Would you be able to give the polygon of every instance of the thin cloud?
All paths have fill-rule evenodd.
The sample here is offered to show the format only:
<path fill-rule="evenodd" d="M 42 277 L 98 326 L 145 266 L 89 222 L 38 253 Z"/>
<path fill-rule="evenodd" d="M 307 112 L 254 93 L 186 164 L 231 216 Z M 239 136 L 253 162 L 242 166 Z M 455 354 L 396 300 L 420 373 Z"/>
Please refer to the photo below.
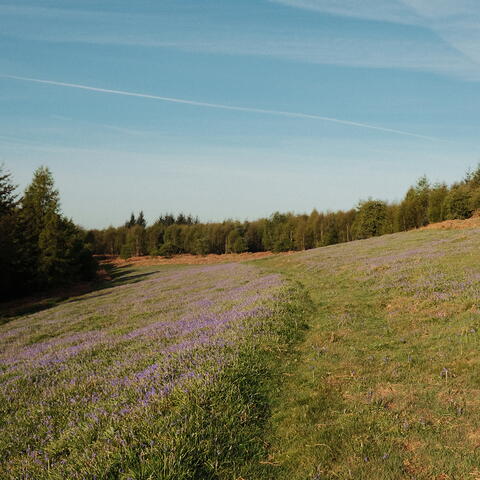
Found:
<path fill-rule="evenodd" d="M 446 42 L 466 57 L 478 65 L 480 64 L 480 31 L 478 27 L 480 20 L 480 4 L 475 0 L 457 0 L 453 2 L 442 1 L 433 3 L 425 0 L 402 0 L 403 3 L 408 6 L 420 16 L 422 16 L 427 27 L 433 31 Z"/>
<path fill-rule="evenodd" d="M 318 115 L 299 112 L 295 112 L 247 107 L 213 103 L 147 94 L 127 91 L 101 88 L 86 85 L 62 82 L 57 81 L 17 76 L 4 74 L 0 74 L 1 78 L 30 82 L 62 87 L 79 89 L 94 92 L 148 99 L 166 102 L 208 108 L 251 113 L 316 120 L 324 121 L 349 126 L 362 128 L 394 134 L 418 138 L 435 141 L 440 139 L 406 131 L 358 122 Z"/>
<path fill-rule="evenodd" d="M 426 72 L 457 77 L 469 81 L 480 81 L 479 57 L 480 39 L 477 17 L 464 13 L 480 11 L 470 0 L 456 0 L 454 7 L 447 7 L 448 0 L 438 1 L 433 8 L 431 0 L 299 0 L 272 0 L 260 3 L 256 8 L 257 15 L 252 17 L 250 8 L 243 2 L 236 2 L 235 9 L 236 15 L 232 15 L 232 7 L 229 3 L 185 1 L 180 7 L 177 2 L 164 0 L 155 7 L 126 14 L 115 9 L 98 11 L 79 9 L 7 5 L 0 8 L 0 16 L 7 17 L 2 26 L 3 37 L 39 42 L 83 44 L 122 47 L 170 49 L 213 54 L 270 57 L 289 61 L 345 67 L 395 69 Z M 301 30 L 284 22 L 285 14 L 278 8 L 278 4 L 341 16 L 370 20 L 386 21 L 430 30 L 435 34 L 410 36 L 401 29 L 391 28 L 345 29 L 322 23 L 321 27 L 310 20 L 302 25 Z M 15 71 L 2 59 L 0 69 L 4 71 Z M 460 23 L 450 13 L 453 9 L 463 16 Z M 465 20 L 473 19 L 472 26 L 464 28 Z M 263 18 L 269 18 L 267 27 Z"/>
<path fill-rule="evenodd" d="M 422 19 L 400 0 L 400 1 L 393 0 L 388 2 L 376 0 L 345 0 L 341 1 L 335 0 L 268 0 L 272 3 L 282 4 L 290 7 L 317 11 L 333 15 L 370 20 L 412 25 L 421 23 Z"/>
<path fill-rule="evenodd" d="M 478 26 L 480 19 L 480 5 L 477 0 L 460 0 L 450 1 L 446 0 L 434 2 L 430 0 L 395 0 L 391 1 L 367 0 L 341 0 L 269 0 L 270 2 L 284 5 L 295 8 L 311 10 L 338 16 L 394 23 L 421 27 L 433 32 L 451 47 L 457 51 L 458 55 L 480 65 L 480 30 Z"/>

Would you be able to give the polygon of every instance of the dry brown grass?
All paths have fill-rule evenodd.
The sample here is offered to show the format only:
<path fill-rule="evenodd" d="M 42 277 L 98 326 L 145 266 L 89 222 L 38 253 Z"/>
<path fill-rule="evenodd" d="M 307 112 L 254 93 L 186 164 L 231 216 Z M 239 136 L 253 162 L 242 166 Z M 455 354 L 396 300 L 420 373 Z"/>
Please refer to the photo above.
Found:
<path fill-rule="evenodd" d="M 479 448 L 480 446 L 480 430 L 476 429 L 478 430 L 473 430 L 468 433 L 467 436 L 468 439 L 471 443 L 474 449 L 475 448 Z"/>
<path fill-rule="evenodd" d="M 421 230 L 443 229 L 444 230 L 458 230 L 465 229 L 480 228 L 480 214 L 477 212 L 474 216 L 468 219 L 462 220 L 447 220 L 442 222 L 430 224 L 426 226 L 421 228 Z"/>
<path fill-rule="evenodd" d="M 150 256 L 132 257 L 128 259 L 123 259 L 117 256 L 107 256 L 99 262 L 102 264 L 107 263 L 116 266 L 144 266 L 167 265 L 201 265 L 223 263 L 238 262 L 259 259 L 269 257 L 275 255 L 288 255 L 295 252 L 284 252 L 277 254 L 270 252 L 257 252 L 253 253 L 247 252 L 238 254 L 209 254 L 204 256 L 198 255 L 186 254 L 176 255 L 170 258 L 159 256 Z"/>

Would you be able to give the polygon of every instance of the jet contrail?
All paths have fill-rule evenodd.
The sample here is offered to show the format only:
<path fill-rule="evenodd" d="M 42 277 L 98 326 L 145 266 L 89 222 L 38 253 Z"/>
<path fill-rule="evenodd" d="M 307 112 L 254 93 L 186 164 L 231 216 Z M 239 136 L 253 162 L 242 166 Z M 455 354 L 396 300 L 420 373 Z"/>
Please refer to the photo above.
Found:
<path fill-rule="evenodd" d="M 166 102 L 218 109 L 288 117 L 318 120 L 390 133 L 435 141 L 440 140 L 436 138 L 410 132 L 363 123 L 306 113 L 275 110 L 211 103 L 192 100 L 160 96 L 121 90 L 108 89 L 79 84 L 61 82 L 57 81 L 25 77 L 4 74 L 0 74 L 0 78 L 4 78 L 29 82 L 79 89 L 96 92 L 133 97 L 151 99 Z"/>

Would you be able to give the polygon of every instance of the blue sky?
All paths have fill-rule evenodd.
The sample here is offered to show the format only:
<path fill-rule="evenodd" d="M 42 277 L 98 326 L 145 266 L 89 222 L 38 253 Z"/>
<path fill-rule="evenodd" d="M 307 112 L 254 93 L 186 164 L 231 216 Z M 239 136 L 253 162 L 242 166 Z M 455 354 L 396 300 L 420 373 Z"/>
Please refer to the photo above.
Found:
<path fill-rule="evenodd" d="M 376 197 L 395 201 L 422 173 L 434 180 L 454 181 L 480 160 L 479 129 L 480 93 L 480 4 L 475 0 L 164 0 L 160 2 L 115 0 L 17 0 L 11 3 L 0 1 L 0 157 L 23 189 L 37 166 L 44 164 L 51 168 L 61 193 L 64 213 L 88 228 L 123 223 L 132 210 L 143 209 L 150 222 L 162 212 L 190 212 L 205 220 L 257 218 L 277 211 L 352 208 L 360 198 Z M 51 81 L 45 83 L 11 77 Z"/>

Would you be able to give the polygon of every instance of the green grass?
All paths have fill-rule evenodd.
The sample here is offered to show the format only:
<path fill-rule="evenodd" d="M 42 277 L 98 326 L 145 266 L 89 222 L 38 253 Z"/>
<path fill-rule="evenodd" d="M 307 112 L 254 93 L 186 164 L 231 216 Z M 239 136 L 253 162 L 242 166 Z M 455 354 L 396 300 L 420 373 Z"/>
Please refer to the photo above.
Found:
<path fill-rule="evenodd" d="M 272 418 L 271 459 L 278 464 L 276 478 L 293 480 L 318 479 L 455 479 L 480 478 L 480 311 L 480 231 L 419 231 L 320 249 L 293 256 L 262 261 L 262 266 L 281 273 L 302 284 L 316 308 L 307 320 L 310 326 L 308 334 L 285 369 L 285 381 Z"/>
<path fill-rule="evenodd" d="M 152 411 L 140 408 L 126 420 L 103 419 L 98 429 L 73 425 L 53 439 L 46 451 L 57 464 L 54 469 L 39 463 L 38 468 L 18 451 L 13 466 L 15 474 L 0 470 L 4 478 L 18 478 L 18 471 L 34 472 L 29 478 L 49 479 L 66 478 L 130 479 L 295 480 L 350 479 L 394 480 L 399 479 L 480 479 L 480 230 L 448 231 L 427 230 L 404 233 L 249 262 L 254 268 L 249 275 L 280 274 L 287 284 L 272 314 L 239 343 L 235 354 L 216 382 L 184 392 L 180 389 L 155 403 Z M 45 312 L 15 319 L 2 327 L 6 333 L 28 327 L 30 338 L 17 340 L 32 345 L 78 332 L 108 331 L 113 337 L 147 325 L 159 316 L 180 315 L 183 301 L 191 311 L 207 292 L 220 303 L 209 307 L 213 313 L 236 308 L 234 299 L 220 280 L 182 278 L 186 294 L 174 277 L 183 267 L 174 266 L 119 271 L 113 282 L 79 299 L 71 299 Z M 102 350 L 101 345 L 59 376 L 27 377 L 19 383 L 19 393 L 28 392 L 21 406 L 32 405 L 30 416 L 15 417 L 12 404 L 3 404 L 3 415 L 10 421 L 5 431 L 18 432 L 15 441 L 22 445 L 21 431 L 32 436 L 32 417 L 41 425 L 46 413 L 60 425 L 68 425 L 68 417 L 76 410 L 57 395 L 58 406 L 44 404 L 36 410 L 32 382 L 46 383 L 53 394 L 64 374 L 82 376 L 84 361 L 103 372 L 101 358 L 107 363 L 120 353 L 116 348 Z M 141 355 L 142 360 L 135 368 L 140 370 L 153 362 L 155 343 L 133 343 L 124 355 Z M 149 299 L 148 281 L 172 273 L 171 283 Z M 101 380 L 86 376 L 88 382 L 71 387 L 80 389 L 103 388 Z M 38 323 L 54 314 L 60 320 L 55 331 Z M 238 277 L 236 287 L 247 286 L 252 278 Z M 105 409 L 115 411 L 115 401 L 105 397 Z M 57 463 L 62 457 L 68 460 L 64 470 Z M 0 443 L 5 452 L 9 449 L 4 436 Z M 179 305 L 168 303 L 177 294 Z M 97 461 L 91 458 L 98 449 Z"/>
<path fill-rule="evenodd" d="M 301 335 L 305 301 L 301 289 L 285 284 L 278 275 L 263 274 L 251 266 L 226 265 L 159 270 L 141 279 L 133 272 L 119 285 L 69 300 L 49 309 L 13 319 L 0 327 L 0 478 L 47 480 L 77 479 L 166 480 L 191 479 L 272 478 L 272 465 L 267 462 L 266 426 L 271 416 L 272 399 L 279 386 L 277 367 L 290 352 L 291 346 Z"/>
<path fill-rule="evenodd" d="M 68 285 L 64 287 L 60 287 L 41 293 L 41 292 L 31 297 L 22 297 L 9 301 L 0 303 L 0 325 L 17 318 L 61 305 L 71 300 L 75 300 L 82 295 L 88 292 L 97 291 L 127 284 L 132 284 L 146 279 L 156 273 L 185 268 L 185 266 L 170 265 L 148 266 L 139 266 L 117 267 L 108 264 L 104 266 L 111 279 L 107 280 L 97 280 L 84 283 L 80 285 Z"/>

